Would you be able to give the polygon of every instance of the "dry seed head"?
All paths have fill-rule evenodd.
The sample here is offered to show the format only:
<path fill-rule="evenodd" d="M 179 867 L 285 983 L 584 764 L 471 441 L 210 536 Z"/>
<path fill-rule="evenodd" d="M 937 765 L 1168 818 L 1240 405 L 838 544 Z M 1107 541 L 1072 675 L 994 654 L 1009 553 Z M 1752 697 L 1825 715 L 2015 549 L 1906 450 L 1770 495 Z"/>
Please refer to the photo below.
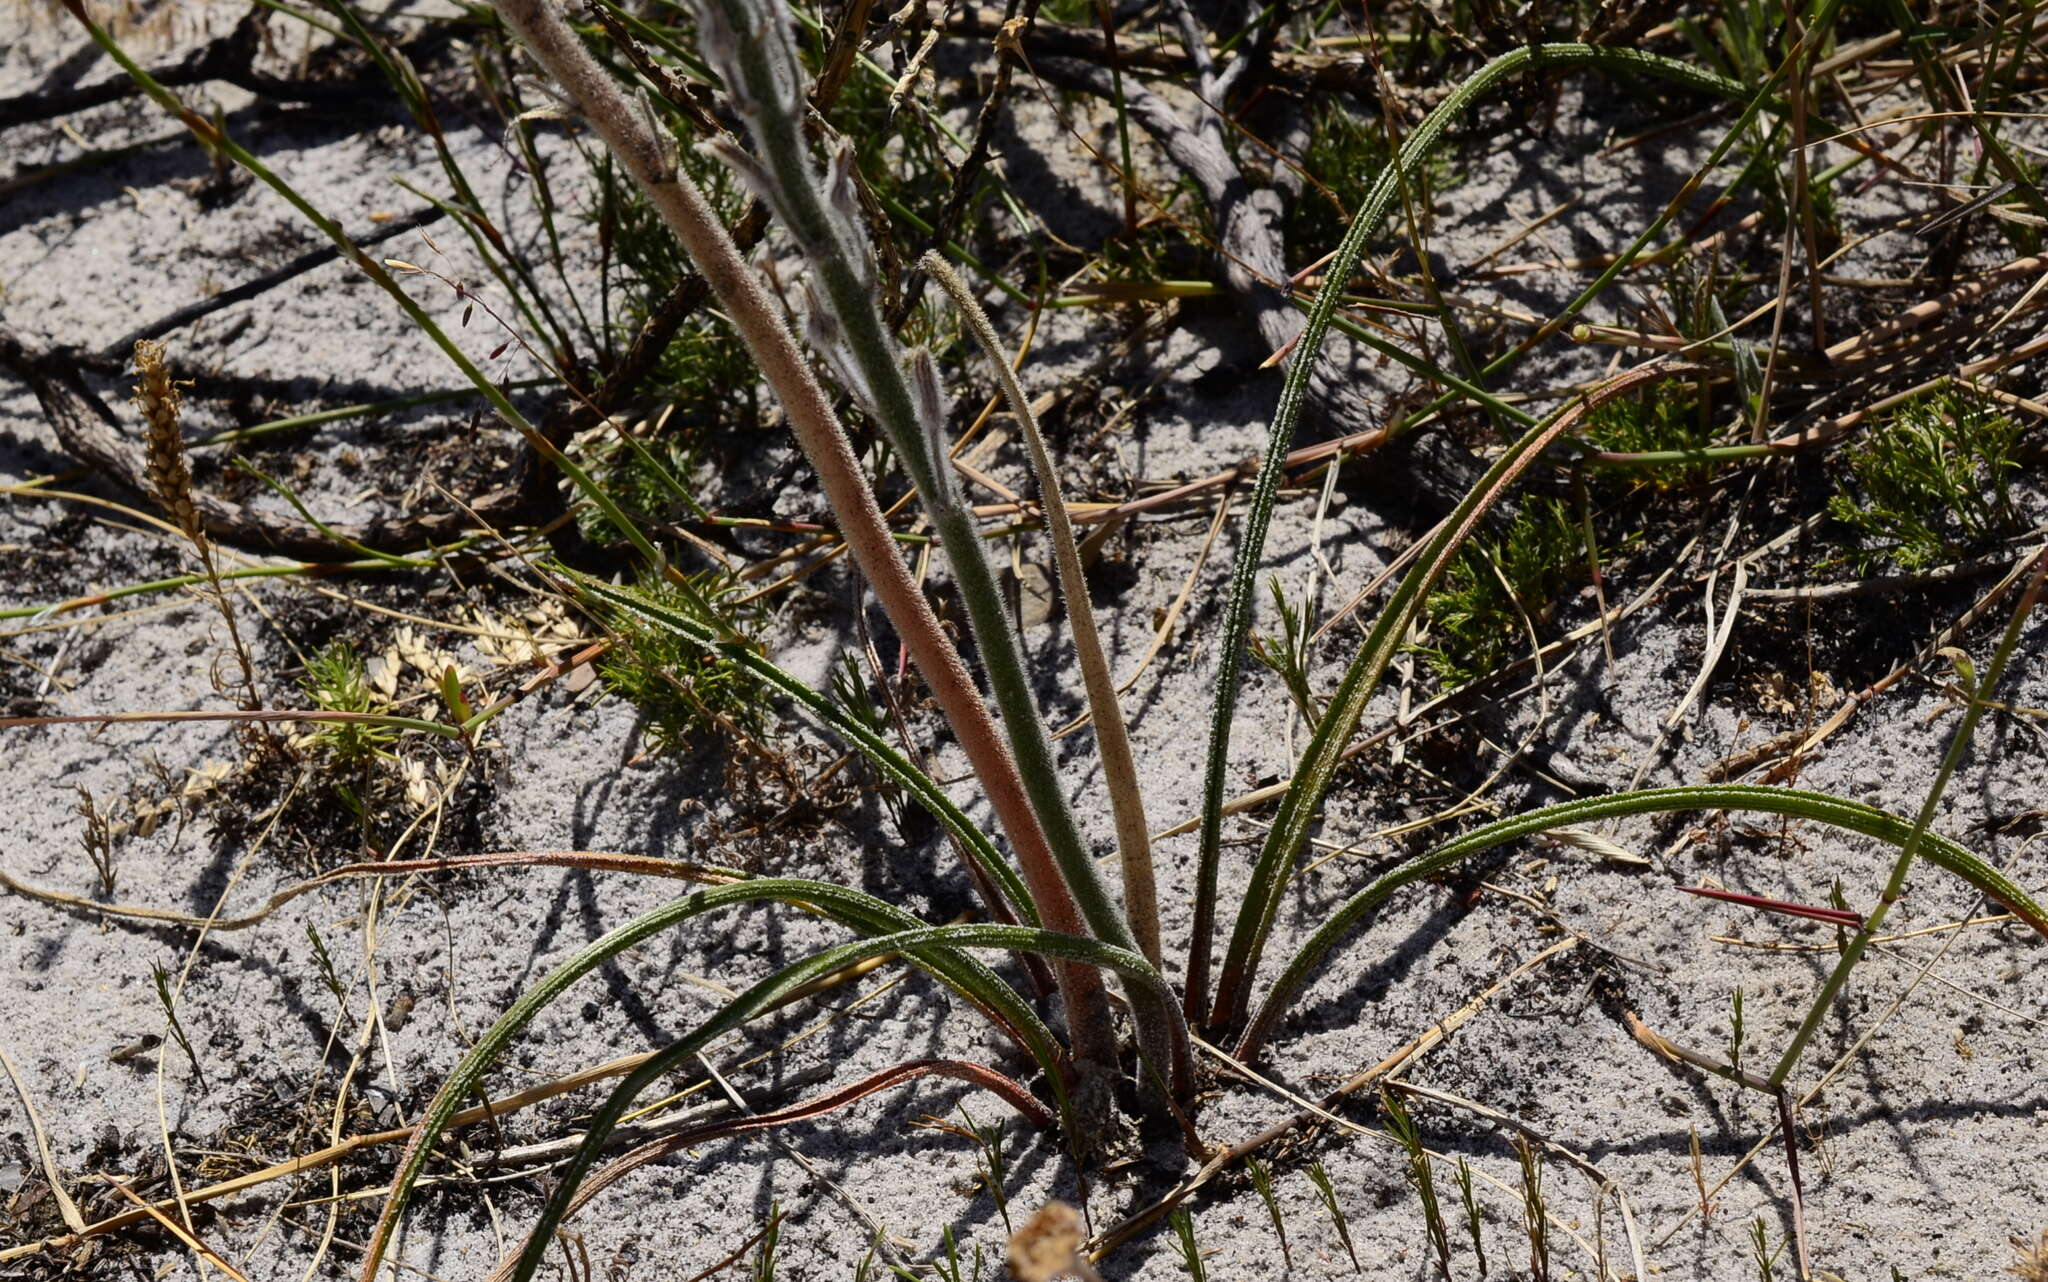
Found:
<path fill-rule="evenodd" d="M 135 363 L 141 380 L 135 387 L 134 403 L 142 412 L 145 425 L 145 472 L 153 492 L 173 521 L 196 544 L 205 538 L 194 498 L 192 479 L 180 425 L 180 397 L 163 358 L 163 345 L 152 340 L 139 340 L 135 346 Z"/>
<path fill-rule="evenodd" d="M 1008 1246 L 1008 1261 L 1011 1271 L 1020 1282 L 1049 1282 L 1058 1277 L 1069 1276 L 1081 1278 L 1085 1282 L 1099 1282 L 1098 1276 L 1081 1250 L 1086 1235 L 1080 1211 L 1069 1204 L 1055 1200 L 1048 1203 L 1011 1236 Z"/>

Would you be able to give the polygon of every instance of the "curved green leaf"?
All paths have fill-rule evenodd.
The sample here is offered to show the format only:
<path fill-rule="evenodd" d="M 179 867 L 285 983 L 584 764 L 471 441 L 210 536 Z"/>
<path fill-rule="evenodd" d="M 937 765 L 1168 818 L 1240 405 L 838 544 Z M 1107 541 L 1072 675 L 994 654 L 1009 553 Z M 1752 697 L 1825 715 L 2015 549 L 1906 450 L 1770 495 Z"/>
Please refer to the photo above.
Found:
<path fill-rule="evenodd" d="M 1401 888 L 1442 871 L 1471 856 L 1532 834 L 1624 816 L 1701 809 L 1754 811 L 1807 819 L 1904 847 L 1913 837 L 1915 824 L 1890 812 L 1827 794 L 1752 785 L 1730 784 L 1650 789 L 1571 801 L 1484 825 L 1397 868 L 1351 898 L 1307 940 L 1277 980 L 1237 1046 L 1235 1054 L 1244 1061 L 1255 1055 L 1305 982 L 1367 913 Z M 2005 875 L 1956 842 L 1930 831 L 1920 836 L 1920 853 L 1925 859 L 1959 877 L 2048 937 L 2048 912 Z"/>
<path fill-rule="evenodd" d="M 837 946 L 790 965 L 739 995 L 703 1024 L 644 1063 L 621 1082 L 591 1118 L 582 1146 L 559 1174 L 559 1182 L 525 1246 L 512 1277 L 518 1282 L 529 1282 L 544 1259 L 555 1230 L 613 1130 L 639 1095 L 724 1033 L 740 1027 L 790 993 L 826 975 L 867 958 L 894 952 L 923 959 L 936 949 L 984 948 L 1039 953 L 1053 958 L 1096 965 L 1116 971 L 1136 988 L 1151 991 L 1157 1000 L 1170 1001 L 1156 972 L 1140 954 L 1091 939 L 1022 926 L 956 925 L 914 929 Z"/>
<path fill-rule="evenodd" d="M 1284 463 L 1307 400 L 1310 377 L 1346 286 L 1368 241 L 1379 231 L 1405 184 L 1413 179 L 1452 123 L 1503 80 L 1527 70 L 1584 67 L 1656 77 L 1705 93 L 1747 102 L 1746 111 L 1698 173 L 1707 173 L 1771 100 L 1769 83 L 1760 91 L 1676 60 L 1634 50 L 1565 43 L 1536 45 L 1503 53 L 1465 80 L 1408 135 L 1395 160 L 1378 176 L 1325 269 L 1323 283 L 1312 303 L 1271 424 L 1266 451 L 1254 488 L 1227 601 L 1217 695 L 1213 708 L 1204 788 L 1193 929 L 1184 996 L 1189 1019 L 1198 1020 L 1207 995 L 1229 743 L 1256 597 L 1256 581 Z M 1637 257 L 1690 196 L 1691 183 L 1543 333 L 1565 324 Z M 1241 1015 L 1242 996 L 1216 1003 L 1219 1016 Z M 1484 372 L 1491 376 L 1519 355 L 1521 347 L 1490 364 Z"/>
<path fill-rule="evenodd" d="M 437 1140 L 456 1111 L 477 1088 L 485 1071 L 529 1022 L 587 972 L 668 927 L 720 908 L 767 900 L 809 906 L 854 929 L 890 941 L 918 935 L 925 923 L 873 896 L 838 885 L 806 879 L 778 878 L 735 882 L 701 890 L 661 906 L 613 930 L 576 953 L 522 995 L 479 1040 L 446 1079 L 420 1121 L 402 1157 L 360 1276 L 373 1279 L 384 1249 Z M 1046 1074 L 1064 1108 L 1061 1051 L 1052 1033 L 1019 995 L 980 961 L 944 946 L 947 939 L 922 940 L 912 959 L 981 1009 L 1023 1045 Z M 887 947 L 860 953 L 864 957 L 909 950 Z M 875 941 L 870 939 L 846 947 L 860 949 Z M 807 973 L 813 978 L 832 973 L 829 969 Z M 1032 928 L 1014 927 L 1035 938 Z"/>
<path fill-rule="evenodd" d="M 1433 585 L 1487 510 L 1543 451 L 1598 405 L 1654 380 L 1689 372 L 1693 367 L 1675 363 L 1652 364 L 1630 370 L 1549 416 L 1512 445 L 1438 529 L 1388 601 L 1330 699 L 1277 810 L 1239 910 L 1219 984 L 1211 1025 L 1228 1028 L 1242 1018 L 1295 852 L 1302 846 L 1367 704 Z"/>

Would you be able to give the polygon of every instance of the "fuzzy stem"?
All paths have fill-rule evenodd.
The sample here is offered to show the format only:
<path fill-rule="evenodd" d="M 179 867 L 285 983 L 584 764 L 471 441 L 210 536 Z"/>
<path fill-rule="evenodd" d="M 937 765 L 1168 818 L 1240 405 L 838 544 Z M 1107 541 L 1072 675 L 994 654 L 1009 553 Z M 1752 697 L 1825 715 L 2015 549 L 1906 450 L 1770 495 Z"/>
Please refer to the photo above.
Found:
<path fill-rule="evenodd" d="M 927 395 L 914 394 L 902 355 L 879 313 L 865 235 L 851 191 L 850 156 L 842 151 L 822 183 L 807 149 L 787 10 L 776 0 L 705 0 L 698 6 L 700 51 L 725 80 L 725 87 L 759 152 L 758 159 L 720 142 L 711 149 L 749 181 L 780 218 L 826 296 L 809 307 L 811 342 L 865 402 L 921 494 L 950 564 L 1027 796 L 1069 891 L 1096 938 L 1129 951 L 1139 950 L 1129 924 L 1103 884 L 1071 809 L 1033 693 L 1021 648 L 971 511 L 959 498 L 939 436 L 944 432 L 935 377 L 925 383 Z M 1125 985 L 1147 1058 L 1172 1048 L 1171 1060 L 1154 1059 L 1162 1079 L 1183 1086 L 1189 1059 L 1184 1028 L 1171 1010 L 1156 1010 L 1151 992 Z"/>
<path fill-rule="evenodd" d="M 1018 769 L 956 650 L 898 555 L 878 506 L 838 418 L 774 304 L 693 181 L 677 169 L 632 104 L 590 55 L 547 0 L 497 0 L 497 10 L 540 64 L 568 91 L 586 120 L 633 176 L 705 278 L 779 400 L 831 506 L 849 549 L 922 673 L 1019 857 L 1022 872 L 1047 927 L 1068 934 L 1084 930 L 1022 785 Z M 1103 982 L 1096 970 L 1069 961 L 1058 968 L 1062 992 L 1080 1060 L 1114 1064 L 1114 1040 Z"/>
<path fill-rule="evenodd" d="M 1140 951 L 1156 966 L 1161 965 L 1156 881 L 1145 809 L 1126 726 L 1111 673 L 1101 645 L 1072 526 L 1055 469 L 1032 410 L 986 313 L 962 280 L 935 251 L 923 257 L 919 265 L 950 296 L 993 367 L 1000 386 L 1025 437 L 1033 463 L 1094 726 L 1117 829 L 1126 908 Z"/>

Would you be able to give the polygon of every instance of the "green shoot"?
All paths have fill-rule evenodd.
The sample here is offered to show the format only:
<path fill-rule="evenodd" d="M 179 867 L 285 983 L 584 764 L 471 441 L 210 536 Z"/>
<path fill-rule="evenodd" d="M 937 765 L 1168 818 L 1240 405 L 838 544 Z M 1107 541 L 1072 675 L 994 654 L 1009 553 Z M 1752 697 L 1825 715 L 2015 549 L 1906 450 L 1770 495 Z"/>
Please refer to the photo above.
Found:
<path fill-rule="evenodd" d="M 1731 1001 L 1730 1024 L 1729 1064 L 1738 1075 L 1743 1071 L 1743 1056 L 1745 1037 L 1744 1010 L 1744 989 L 1738 985 L 1733 992 Z"/>
<path fill-rule="evenodd" d="M 316 965 L 320 973 L 323 984 L 339 1004 L 345 1004 L 345 991 L 330 953 L 314 925 L 310 922 L 305 925 L 306 934 L 313 949 Z"/>
<path fill-rule="evenodd" d="M 706 651 L 669 629 L 648 624 L 643 614 L 628 610 L 606 610 L 603 615 L 619 639 L 599 665 L 607 685 L 643 711 L 653 743 L 664 751 L 695 743 L 709 730 L 746 743 L 758 739 L 768 729 L 760 685 L 732 661 L 727 650 Z M 654 580 L 633 588 L 615 589 L 654 609 L 684 617 L 738 644 L 753 648 L 744 631 L 751 621 L 745 613 L 722 604 L 740 585 L 719 570 L 707 570 L 682 582 Z"/>
<path fill-rule="evenodd" d="M 1255 1158 L 1248 1158 L 1246 1164 L 1248 1173 L 1255 1190 L 1266 1208 L 1280 1246 L 1284 1268 L 1292 1270 L 1291 1253 L 1286 1234 L 1284 1222 L 1273 1187 L 1270 1170 L 1264 1163 Z"/>
<path fill-rule="evenodd" d="M 861 725 L 876 738 L 886 740 L 892 733 L 887 714 L 869 694 L 866 675 L 855 655 L 848 653 L 830 670 L 829 693 L 834 704 L 850 719 Z M 879 794 L 898 832 L 903 830 L 905 813 L 901 788 L 885 779 L 879 781 Z"/>
<path fill-rule="evenodd" d="M 1700 1143 L 1698 1130 L 1695 1126 L 1689 1128 L 1689 1146 L 1690 1168 L 1697 1196 L 1697 1211 L 1703 1221 L 1710 1219 L 1717 1207 L 1710 1194 L 1705 1174 L 1702 1147 Z"/>
<path fill-rule="evenodd" d="M 1333 1223 L 1335 1231 L 1353 1266 L 1354 1271 L 1361 1271 L 1348 1229 L 1347 1220 L 1336 1196 L 1332 1180 L 1321 1161 L 1317 1160 L 1310 1165 L 1308 1175 Z"/>
<path fill-rule="evenodd" d="M 1289 601 L 1277 578 L 1269 578 L 1268 585 L 1281 622 L 1282 634 L 1278 639 L 1254 634 L 1249 647 L 1252 657 L 1279 676 L 1292 702 L 1304 718 L 1311 722 L 1321 717 L 1321 708 L 1313 693 L 1308 673 L 1310 628 L 1304 610 Z"/>
<path fill-rule="evenodd" d="M 1004 1144 L 1006 1125 L 1000 1120 L 985 1126 L 974 1121 L 964 1101 L 958 1106 L 968 1132 L 984 1155 L 981 1175 L 995 1202 L 1006 1232 L 1013 1232 L 1007 1198 L 1006 1186 L 1008 1171 Z"/>
<path fill-rule="evenodd" d="M 1639 395 L 1612 400 L 1597 408 L 1589 418 L 1585 434 L 1587 443 L 1602 451 L 1621 454 L 1686 452 L 1700 449 L 1711 443 L 1702 423 L 1700 407 L 1680 384 L 1665 384 L 1643 390 Z M 1622 480 L 1629 486 L 1666 494 L 1693 489 L 1712 474 L 1711 464 L 1630 468 L 1625 474 L 1606 468 L 1604 479 Z"/>
<path fill-rule="evenodd" d="M 751 1282 L 774 1282 L 776 1258 L 782 1214 L 779 1203 L 773 1203 L 768 1221 L 762 1232 L 750 1270 Z"/>
<path fill-rule="evenodd" d="M 1309 143 L 1299 163 L 1309 186 L 1289 207 L 1285 240 L 1290 247 L 1326 246 L 1341 239 L 1351 214 L 1363 204 L 1375 180 L 1394 156 L 1376 112 L 1360 116 L 1340 95 L 1317 96 L 1310 110 Z M 1448 151 L 1433 152 L 1413 180 L 1429 193 L 1438 194 L 1456 186 L 1460 180 Z"/>
<path fill-rule="evenodd" d="M 1183 1268 L 1192 1282 L 1206 1282 L 1206 1270 L 1195 1236 L 1193 1218 L 1185 1204 L 1174 1208 L 1170 1218 Z"/>
<path fill-rule="evenodd" d="M 155 991 L 174 1039 L 187 1058 L 195 1073 L 203 1079 L 203 1070 L 177 1012 L 169 975 L 162 966 L 153 963 L 151 969 Z"/>
<path fill-rule="evenodd" d="M 1432 1164 L 1412 1115 L 1398 1094 L 1391 1090 L 1382 1091 L 1382 1106 L 1388 1129 L 1400 1143 L 1407 1156 L 1408 1178 L 1421 1200 L 1429 1239 L 1440 1277 L 1450 1282 L 1450 1259 L 1449 1236 L 1439 1199 Z"/>
<path fill-rule="evenodd" d="M 1465 1159 L 1461 1158 L 1458 1163 L 1457 1181 L 1469 1239 L 1477 1262 L 1478 1275 L 1482 1280 L 1488 1275 L 1488 1266 L 1483 1244 L 1481 1212 L 1475 1195 L 1473 1173 Z"/>
<path fill-rule="evenodd" d="M 1761 1216 L 1752 1221 L 1749 1237 L 1752 1257 L 1757 1267 L 1760 1282 L 1774 1282 L 1776 1260 L 1783 1250 L 1784 1242 L 1780 1241 L 1776 1248 L 1771 1247 L 1766 1222 Z"/>
<path fill-rule="evenodd" d="M 1528 649 L 1524 616 L 1540 627 L 1553 617 L 1561 593 L 1584 576 L 1586 565 L 1583 530 L 1568 501 L 1537 495 L 1528 500 L 1500 538 L 1471 542 L 1454 558 L 1426 604 L 1435 641 L 1421 650 L 1447 688 L 1455 688 L 1491 674 Z"/>
<path fill-rule="evenodd" d="M 362 714 L 390 711 L 370 690 L 363 661 L 349 641 L 338 637 L 307 660 L 305 673 L 298 684 L 312 704 L 323 711 Z M 355 771 L 365 767 L 378 758 L 388 756 L 388 745 L 398 737 L 398 730 L 388 725 L 363 720 L 318 724 L 311 732 L 312 747 L 336 766 Z"/>
<path fill-rule="evenodd" d="M 874 1263 L 877 1251 L 882 1243 L 884 1231 L 878 1227 L 869 1244 L 868 1248 L 856 1266 L 853 1282 L 868 1282 Z"/>
<path fill-rule="evenodd" d="M 117 875 L 117 846 L 113 828 L 105 812 L 100 809 L 90 791 L 82 785 L 75 785 L 79 800 L 75 808 L 83 823 L 81 842 L 86 854 L 96 873 L 103 895 L 111 899 L 115 891 Z"/>
<path fill-rule="evenodd" d="M 933 1275 L 947 1282 L 980 1282 L 983 1272 L 984 1261 L 982 1247 L 978 1244 L 974 1247 L 972 1270 L 970 1274 L 963 1274 L 959 1249 L 952 1226 L 948 1225 L 943 1229 L 944 1258 L 931 1266 Z M 907 1282 L 915 1282 L 917 1276 L 899 1268 L 895 1271 Z"/>

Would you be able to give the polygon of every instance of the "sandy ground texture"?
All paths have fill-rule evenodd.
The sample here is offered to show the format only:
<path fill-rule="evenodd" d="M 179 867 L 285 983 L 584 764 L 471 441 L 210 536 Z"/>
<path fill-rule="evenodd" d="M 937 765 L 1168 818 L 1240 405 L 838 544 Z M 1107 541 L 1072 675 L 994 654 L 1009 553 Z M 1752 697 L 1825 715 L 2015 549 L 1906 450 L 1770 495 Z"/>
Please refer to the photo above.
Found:
<path fill-rule="evenodd" d="M 0 1042 L 20 1076 L 0 1097 L 0 1277 L 211 1275 L 170 1233 L 145 1227 L 39 1253 L 20 1249 L 65 1233 L 26 1100 L 87 1220 L 122 1208 L 108 1175 L 159 1196 L 208 1185 L 347 1137 L 405 1126 L 474 1039 L 543 973 L 677 887 L 611 873 L 523 867 L 325 886 L 246 924 L 274 892 L 358 857 L 617 850 L 846 881 L 942 922 L 974 905 L 952 853 L 928 822 L 902 818 L 854 766 L 790 804 L 787 781 L 821 776 L 841 749 L 778 712 L 763 733 L 784 755 L 771 766 L 711 738 L 663 755 L 604 681 L 547 688 L 498 719 L 473 754 L 406 739 L 371 849 L 317 768 L 249 769 L 247 742 L 219 724 L 149 722 L 0 732 Z M 1791 1187 L 1771 1101 L 1647 1051 L 1629 1021 L 1718 1056 L 1738 1040 L 1748 1067 L 1771 1064 L 1834 961 L 1835 932 L 1679 894 L 1696 884 L 1812 902 L 1871 902 L 1893 857 L 1879 844 L 1769 817 L 1696 815 L 1602 829 L 1626 857 L 1535 841 L 1396 897 L 1313 983 L 1249 1081 L 1224 1071 L 1196 1122 L 1208 1142 L 1236 1143 L 1420 1038 L 1428 1047 L 1403 1070 L 1448 1216 L 1455 1276 L 1480 1276 L 1453 1180 L 1470 1167 L 1489 1277 L 1534 1272 L 1515 1135 L 1544 1151 L 1550 1277 L 1633 1274 L 1631 1236 L 1655 1277 L 1793 1276 Z M 1794 539 L 1754 559 L 1723 649 L 1729 580 L 1704 571 L 1764 546 L 1810 513 L 1795 482 L 1766 477 L 1692 527 L 1651 526 L 1609 566 L 1608 600 L 1643 607 L 1544 661 L 1415 722 L 1346 769 L 1279 915 L 1276 959 L 1370 877 L 1429 840 L 1407 826 L 1477 798 L 1502 811 L 1644 783 L 1682 784 L 1837 710 L 1971 608 L 2011 566 L 1906 595 L 1788 600 L 1824 555 Z M 2048 1227 L 2048 949 L 1950 877 L 1924 866 L 1792 1082 L 1813 1265 L 1843 1279 L 1995 1278 Z M 986 1155 L 956 1125 L 1004 1117 L 991 1096 L 928 1078 L 816 1120 L 696 1148 L 635 1174 L 582 1212 L 552 1269 L 566 1277 L 689 1278 L 738 1252 L 774 1218 L 779 1277 L 879 1277 L 886 1259 L 996 1277 L 1007 1230 L 1053 1196 L 1082 1204 L 1098 1230 L 1151 1203 L 1196 1169 L 1171 1138 L 1084 1174 L 1053 1139 L 1008 1122 L 995 1194 Z M 133 99 L 0 133 L 0 321 L 46 344 L 101 350 L 138 326 L 318 247 L 302 219 L 262 187 L 228 186 L 172 122 Z M 29 391 L 0 379 L 0 481 L 59 480 L 0 505 L 0 694 L 17 716 L 227 708 L 223 625 L 209 602 L 172 591 L 46 618 L 35 607 L 189 570 L 190 552 L 66 457 Z M 1229 468 L 1260 447 L 1279 381 L 1227 307 L 1190 304 L 1119 351 L 1129 319 L 1080 309 L 1046 314 L 1023 374 L 1029 390 L 1083 393 L 1055 424 L 1071 485 L 1090 494 Z M 1532 270 L 1458 281 L 1472 298 L 1548 315 L 1582 276 L 1561 265 L 1638 229 L 1704 151 L 1697 125 L 1609 155 L 1642 121 L 1627 95 L 1574 79 L 1539 129 L 1502 110 L 1460 143 L 1432 245 L 1446 263 L 1472 263 L 1571 194 L 1583 199 L 1504 256 Z M 582 620 L 490 576 L 395 570 L 329 578 L 248 580 L 234 602 L 271 700 L 290 706 L 306 656 L 343 636 L 422 717 L 446 665 L 502 688 L 584 632 Z M 334 262 L 169 335 L 195 435 L 283 414 L 459 386 L 459 376 L 376 289 Z M 1240 1173 L 1217 1178 L 1188 1204 L 1209 1278 L 1434 1276 L 1425 1210 L 1369 1099 L 1269 1150 L 1273 1212 Z M 1126 698 L 1155 828 L 1194 814 L 1235 520 L 1206 551 L 1216 496 L 1134 521 L 1105 545 L 1094 588 L 1115 672 L 1136 669 L 1185 587 L 1189 603 Z M 607 964 L 537 1018 L 489 1080 L 501 1096 L 677 1037 L 743 987 L 841 935 L 789 909 L 746 908 L 675 928 Z M 1029 1071 L 973 1011 L 921 976 L 886 966 L 721 1041 L 705 1058 L 748 1108 L 779 1107 L 903 1060 L 946 1055 Z M 322 426 L 251 451 L 327 521 L 436 509 L 501 482 L 517 444 L 472 401 Z M 277 109 L 217 82 L 191 91 L 318 206 L 358 235 L 421 207 L 439 169 L 396 105 Z M 549 1183 L 547 1152 L 600 1097 L 589 1088 L 462 1133 L 408 1222 L 399 1276 L 480 1279 L 525 1232 Z M 192 1210 L 196 1236 L 251 1279 L 344 1275 L 355 1267 L 394 1154 L 390 1145 Z M 1332 611 L 1375 578 L 1425 524 L 1366 464 L 1282 501 L 1267 554 L 1273 575 Z M 1938 663 L 1865 702 L 1800 768 L 1797 783 L 1912 814 L 1959 718 Z M 2035 720 L 1991 717 L 1933 821 L 2038 893 L 2048 882 L 2036 831 L 2048 770 Z M 1037 93 L 1019 93 L 998 154 L 1055 234 L 1087 244 L 1118 222 L 1119 198 Z M 763 634 L 778 661 L 817 681 L 881 619 L 836 565 L 773 603 Z M 115 74 L 55 15 L 0 6 L 0 97 Z M 1277 680 L 1256 669 L 1232 748 L 1235 791 L 1284 779 L 1308 735 Z M 447 140 L 512 236 L 539 238 L 524 175 L 481 114 L 450 125 Z M 778 515 L 816 516 L 804 473 L 771 423 L 728 447 L 728 466 Z M 1034 624 L 1027 650 L 1058 722 L 1083 707 L 1062 619 Z M 1089 735 L 1061 740 L 1062 768 L 1090 840 L 1107 854 L 1114 837 Z M 1168 957 L 1184 956 L 1195 847 L 1186 835 L 1160 843 Z M 1158 1224 L 1103 1261 L 1111 1279 L 1183 1277 L 1175 1232 Z M 2048 707 L 2043 625 L 2028 624 L 2002 701 Z M 1515 376 L 1523 390 L 1600 372 L 1609 353 L 1560 345 Z M 1427 674 L 1407 658 L 1365 719 L 1370 733 L 1433 695 Z M 1844 261 L 1844 275 L 1909 275 L 1925 248 L 1885 235 Z M 1854 196 L 1861 225 L 1934 207 L 1929 193 L 1879 181 Z M 1254 810 L 1227 831 L 1223 903 L 1236 904 L 1266 816 Z M 575 290 L 593 288 L 594 231 L 574 210 L 561 222 Z M 220 28 L 196 9 L 147 39 L 166 61 Z M 1317 653 L 1318 688 L 1332 686 L 1359 634 L 1340 623 Z M 1542 625 L 1550 641 L 1596 617 L 1591 593 L 1574 590 Z M 965 767 L 928 712 L 911 711 L 941 779 Z M 113 823 L 111 889 L 92 870 L 92 812 Z M 1027 482 L 1014 441 L 980 461 L 1005 486 Z M 578 191 L 579 153 L 551 142 L 556 190 Z M 1983 661 L 2007 606 L 1953 642 Z M 435 233 L 446 273 L 477 271 L 458 235 Z M 991 391 L 974 361 L 947 373 L 963 403 Z M 1367 370 L 1385 404 L 1414 400 L 1406 374 Z M 429 280 L 414 292 L 451 327 L 461 304 Z M 500 334 L 477 324 L 452 331 L 481 360 Z M 54 175 L 42 169 L 133 142 L 135 151 Z M 226 484 L 219 449 L 199 451 L 201 487 Z M 127 376 L 93 373 L 92 384 L 118 408 Z M 971 120 L 965 77 L 939 94 Z M 490 373 L 532 376 L 516 347 Z M 988 823 L 970 782 L 952 792 Z M 716 1087 L 676 1106 L 718 1107 Z"/>

